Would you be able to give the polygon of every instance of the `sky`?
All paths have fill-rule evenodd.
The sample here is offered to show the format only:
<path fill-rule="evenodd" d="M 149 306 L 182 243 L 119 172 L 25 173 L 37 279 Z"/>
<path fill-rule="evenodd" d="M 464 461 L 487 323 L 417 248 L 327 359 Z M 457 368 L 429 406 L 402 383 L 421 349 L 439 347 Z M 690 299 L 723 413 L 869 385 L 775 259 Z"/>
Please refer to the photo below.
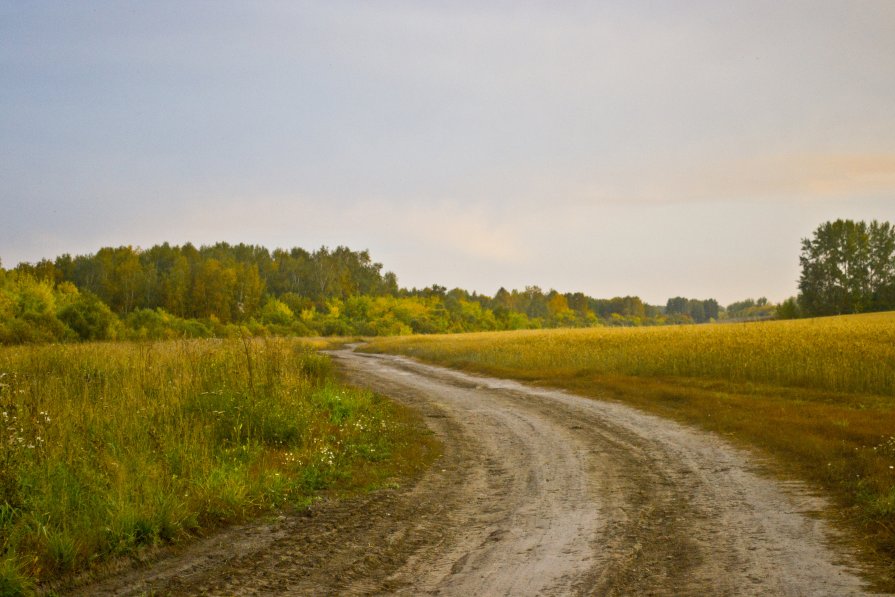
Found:
<path fill-rule="evenodd" d="M 343 245 L 369 253 L 407 287 L 441 285 L 486 293 L 532 285 L 601 297 L 635 294 L 656 305 L 673 296 L 715 298 L 723 304 L 760 295 L 777 302 L 797 293 L 799 243 L 824 221 L 840 218 L 895 221 L 895 4 L 892 0 L 527 2 L 434 1 L 56 2 L 0 0 L 0 258 L 4 267 L 67 253 L 92 253 L 104 246 L 230 242 L 289 248 Z"/>

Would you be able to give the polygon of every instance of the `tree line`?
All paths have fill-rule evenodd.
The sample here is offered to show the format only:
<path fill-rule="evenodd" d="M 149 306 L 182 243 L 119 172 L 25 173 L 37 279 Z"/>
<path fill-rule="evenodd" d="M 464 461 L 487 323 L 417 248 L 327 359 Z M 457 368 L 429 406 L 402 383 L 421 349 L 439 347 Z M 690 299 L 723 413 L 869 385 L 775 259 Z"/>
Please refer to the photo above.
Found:
<path fill-rule="evenodd" d="M 649 305 L 636 296 L 599 299 L 580 292 L 566 293 L 529 286 L 521 290 L 500 288 L 493 296 L 435 285 L 422 289 L 400 287 L 394 273 L 385 271 L 366 251 L 354 251 L 344 246 L 307 251 L 300 248 L 270 250 L 256 245 L 218 243 L 199 247 L 164 243 L 144 250 L 128 246 L 103 248 L 92 254 L 72 256 L 67 254 L 33 263 L 22 263 L 9 271 L 0 267 L 0 343 L 128 338 L 164 338 L 225 336 L 239 333 L 297 335 L 376 335 L 525 329 L 550 327 L 629 326 L 698 323 L 726 318 L 726 310 L 713 299 L 701 300 L 676 297 L 663 306 Z"/>
<path fill-rule="evenodd" d="M 73 256 L 65 254 L 52 261 L 43 260 L 35 264 L 20 264 L 16 270 L 53 283 L 71 282 L 81 290 L 94 294 L 116 313 L 125 316 L 136 310 L 160 308 L 177 317 L 202 319 L 213 317 L 224 323 L 247 321 L 257 316 L 266 296 L 281 297 L 299 309 L 336 297 L 342 299 L 356 295 L 379 296 L 398 292 L 395 274 L 381 272 L 382 265 L 372 262 L 367 251 L 356 252 L 341 246 L 333 250 L 322 248 L 312 253 L 299 248 L 271 251 L 255 245 L 221 243 L 197 248 L 190 243 L 176 247 L 165 243 L 142 251 L 129 246 L 102 248 L 96 254 Z"/>

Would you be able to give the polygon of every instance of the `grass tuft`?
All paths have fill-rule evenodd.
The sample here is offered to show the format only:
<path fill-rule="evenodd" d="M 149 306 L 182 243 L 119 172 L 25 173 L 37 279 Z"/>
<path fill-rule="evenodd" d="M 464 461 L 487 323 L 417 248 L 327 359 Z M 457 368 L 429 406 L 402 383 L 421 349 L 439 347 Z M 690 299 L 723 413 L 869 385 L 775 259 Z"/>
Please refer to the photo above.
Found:
<path fill-rule="evenodd" d="M 33 589 L 34 585 L 30 578 L 24 573 L 22 565 L 15 556 L 15 554 L 7 554 L 0 558 L 0 597 L 13 597 L 30 593 Z"/>

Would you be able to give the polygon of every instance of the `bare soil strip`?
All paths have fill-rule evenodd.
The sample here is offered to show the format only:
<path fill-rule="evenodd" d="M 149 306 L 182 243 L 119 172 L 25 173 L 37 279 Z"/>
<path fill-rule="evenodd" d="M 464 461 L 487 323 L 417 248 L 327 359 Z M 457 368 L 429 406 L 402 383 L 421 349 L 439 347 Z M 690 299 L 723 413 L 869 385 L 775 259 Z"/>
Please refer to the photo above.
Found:
<path fill-rule="evenodd" d="M 83 594 L 307 594 L 570 595 L 861 595 L 865 587 L 849 558 L 834 550 L 835 535 L 815 513 L 826 507 L 823 501 L 797 484 L 781 484 L 761 474 L 760 464 L 715 436 L 620 405 L 419 364 L 404 358 L 339 351 L 333 354 L 351 382 L 371 388 L 419 409 L 446 446 L 434 468 L 409 487 L 382 491 L 345 502 L 322 502 L 303 514 L 236 528 L 197 543 L 179 554 L 84 589 Z"/>

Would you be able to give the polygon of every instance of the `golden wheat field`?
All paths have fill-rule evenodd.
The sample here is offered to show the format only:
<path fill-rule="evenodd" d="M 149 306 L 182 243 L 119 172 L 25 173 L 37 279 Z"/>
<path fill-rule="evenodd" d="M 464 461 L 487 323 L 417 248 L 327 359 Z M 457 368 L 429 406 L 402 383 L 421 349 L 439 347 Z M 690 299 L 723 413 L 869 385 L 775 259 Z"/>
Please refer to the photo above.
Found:
<path fill-rule="evenodd" d="M 375 349 L 465 366 L 482 366 L 495 371 L 524 372 L 531 377 L 556 375 L 609 374 L 645 376 L 711 378 L 737 382 L 752 382 L 841 392 L 895 395 L 895 313 L 884 313 L 800 320 L 716 325 L 633 328 L 602 328 L 479 333 L 441 336 L 423 336 L 377 339 L 374 344 Z"/>

